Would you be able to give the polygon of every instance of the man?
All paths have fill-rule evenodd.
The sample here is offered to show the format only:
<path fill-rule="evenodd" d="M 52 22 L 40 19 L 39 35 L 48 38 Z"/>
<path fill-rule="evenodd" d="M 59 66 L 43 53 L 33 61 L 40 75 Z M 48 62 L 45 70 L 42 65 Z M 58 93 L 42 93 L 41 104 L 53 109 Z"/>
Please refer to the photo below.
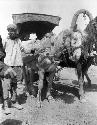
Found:
<path fill-rule="evenodd" d="M 35 77 L 34 79 L 34 75 L 36 70 L 36 60 L 34 56 L 33 57 L 32 48 L 35 41 L 35 39 L 29 39 L 30 35 L 29 33 L 25 33 L 27 34 L 23 34 L 22 41 L 22 46 L 23 50 L 22 53 L 23 67 L 24 82 L 25 83 L 27 90 L 30 95 L 34 95 L 35 96 L 36 95 L 34 89 L 33 84 Z"/>
<path fill-rule="evenodd" d="M 0 96 L 2 96 L 2 101 L 4 105 L 4 109 L 6 110 L 4 110 L 6 114 L 9 114 L 10 112 L 8 108 L 8 100 L 7 96 L 9 93 L 7 85 L 7 82 L 11 81 L 10 80 L 15 78 L 16 74 L 14 70 L 10 67 L 5 64 L 4 63 L 5 52 L 3 46 L 2 42 L 2 38 L 0 36 L 0 83 L 1 81 L 0 88 Z M 8 91 L 5 91 L 6 90 Z"/>
<path fill-rule="evenodd" d="M 7 87 L 3 87 L 6 88 L 5 91 L 5 92 L 8 91 L 9 88 L 12 88 L 12 103 L 14 107 L 18 109 L 22 109 L 22 107 L 23 106 L 19 105 L 17 98 L 17 94 L 16 89 L 17 91 L 17 85 L 21 84 L 22 80 L 22 65 L 23 67 L 21 52 L 21 41 L 18 37 L 17 30 L 17 26 L 14 24 L 10 24 L 7 26 L 8 36 L 7 38 L 4 42 L 3 40 L 3 44 L 6 54 L 6 55 L 4 59 L 4 63 L 9 66 L 12 67 L 17 74 L 16 79 L 16 83 L 15 81 L 13 82 L 10 81 L 3 85 Z M 6 97 L 7 98 L 9 98 L 7 94 Z"/>

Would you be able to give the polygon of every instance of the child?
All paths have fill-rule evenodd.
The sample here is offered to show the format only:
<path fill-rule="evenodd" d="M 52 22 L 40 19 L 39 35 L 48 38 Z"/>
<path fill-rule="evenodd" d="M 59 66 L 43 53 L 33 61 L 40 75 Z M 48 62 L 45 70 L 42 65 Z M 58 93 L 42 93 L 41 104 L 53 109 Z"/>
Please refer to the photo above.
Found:
<path fill-rule="evenodd" d="M 10 67 L 14 68 L 13 69 L 17 74 L 16 78 L 17 82 L 14 82 L 14 83 L 9 80 L 10 81 L 6 83 L 9 85 L 6 85 L 7 89 L 6 88 L 5 92 L 8 91 L 8 87 L 10 86 L 12 88 L 13 92 L 12 101 L 14 105 L 13 106 L 18 109 L 22 109 L 22 106 L 18 104 L 17 97 L 16 99 L 17 95 L 16 91 L 17 87 L 17 84 L 20 84 L 22 80 L 22 68 L 23 64 L 22 62 L 21 47 L 21 41 L 18 37 L 17 30 L 17 26 L 14 24 L 9 24 L 7 27 L 8 32 L 8 36 L 7 38 L 3 43 L 4 48 L 6 53 L 6 55 L 4 59 L 4 63 Z M 6 98 L 9 98 L 7 94 Z"/>

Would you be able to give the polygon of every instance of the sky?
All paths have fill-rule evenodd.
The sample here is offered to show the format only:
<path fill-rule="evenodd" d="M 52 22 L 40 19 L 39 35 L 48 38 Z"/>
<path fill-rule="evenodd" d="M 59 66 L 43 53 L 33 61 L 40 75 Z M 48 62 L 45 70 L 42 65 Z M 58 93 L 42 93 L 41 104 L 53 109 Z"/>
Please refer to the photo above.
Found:
<path fill-rule="evenodd" d="M 61 18 L 61 22 L 60 20 L 59 26 L 55 27 L 56 28 L 52 31 L 57 34 L 61 32 L 62 30 L 67 29 L 70 27 L 73 16 L 77 11 L 81 9 L 85 9 L 92 13 L 93 17 L 96 17 L 97 15 L 97 0 L 0 0 L 0 33 L 2 37 L 2 38 L 6 38 L 7 34 L 7 32 L 6 28 L 8 24 L 13 23 L 12 16 L 12 14 L 27 13 L 38 13 L 51 15 L 58 16 L 62 17 Z M 87 16 L 85 20 L 81 14 L 78 19 L 79 22 L 77 23 L 81 26 L 78 27 L 85 29 L 84 28 L 87 24 L 89 21 L 88 17 Z"/>

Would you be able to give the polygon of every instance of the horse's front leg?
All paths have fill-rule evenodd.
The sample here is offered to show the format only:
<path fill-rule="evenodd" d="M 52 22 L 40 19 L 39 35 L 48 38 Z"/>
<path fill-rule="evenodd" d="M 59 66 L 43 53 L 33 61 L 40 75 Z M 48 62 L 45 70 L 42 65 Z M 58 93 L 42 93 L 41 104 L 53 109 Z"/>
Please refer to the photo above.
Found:
<path fill-rule="evenodd" d="M 92 57 L 88 57 L 88 58 L 84 64 L 83 71 L 83 78 L 85 76 L 87 80 L 89 87 L 91 86 L 91 81 L 88 75 L 88 70 L 92 63 L 94 58 Z"/>
<path fill-rule="evenodd" d="M 54 64 L 52 68 L 53 68 L 53 71 L 50 72 L 48 78 L 47 76 L 48 87 L 46 96 L 48 100 L 49 101 L 53 99 L 51 95 L 51 91 L 54 75 L 55 77 L 56 67 Z"/>
<path fill-rule="evenodd" d="M 86 71 L 84 74 L 88 82 L 89 87 L 91 87 L 91 81 Z"/>
<path fill-rule="evenodd" d="M 77 67 L 78 80 L 79 84 L 79 90 L 80 100 L 82 100 L 84 95 L 84 90 L 83 86 L 84 84 L 84 80 L 82 74 L 82 69 L 81 64 L 78 64 Z"/>
<path fill-rule="evenodd" d="M 44 70 L 42 69 L 41 68 L 38 72 L 39 77 L 38 86 L 38 96 L 37 94 L 38 102 L 38 107 L 41 107 L 41 100 L 42 102 L 41 97 L 41 92 L 43 87 L 44 75 Z"/>
<path fill-rule="evenodd" d="M 52 96 L 51 95 L 52 82 L 53 82 L 54 73 L 50 73 L 50 76 L 47 78 L 48 86 L 46 97 L 49 101 L 50 100 Z"/>
<path fill-rule="evenodd" d="M 35 72 L 33 68 L 30 68 L 29 71 L 29 80 L 30 78 L 29 83 L 29 87 L 28 85 L 29 89 L 29 94 L 34 96 L 35 98 L 37 94 L 36 93 L 34 86 L 34 76 Z"/>

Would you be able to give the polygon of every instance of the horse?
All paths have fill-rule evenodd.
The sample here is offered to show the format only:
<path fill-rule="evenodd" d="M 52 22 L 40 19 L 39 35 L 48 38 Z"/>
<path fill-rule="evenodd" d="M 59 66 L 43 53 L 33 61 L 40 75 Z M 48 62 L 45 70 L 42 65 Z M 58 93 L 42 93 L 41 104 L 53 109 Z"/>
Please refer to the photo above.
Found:
<path fill-rule="evenodd" d="M 89 47 L 87 46 L 88 44 L 85 40 L 84 43 L 81 43 L 84 45 L 81 45 L 80 43 L 79 47 L 75 47 L 74 51 L 75 50 L 80 49 L 78 48 L 82 49 L 80 48 L 83 46 L 82 50 L 81 51 L 80 50 L 78 51 L 82 52 L 80 53 L 79 57 L 80 56 L 79 62 L 81 62 L 82 70 L 82 75 L 84 80 L 84 76 L 85 76 L 88 82 L 88 86 L 91 86 L 91 81 L 87 73 L 88 70 L 91 65 L 94 64 L 94 57 L 93 52 L 91 56 L 90 52 L 88 52 L 89 51 Z M 63 67 L 64 69 L 64 67 L 77 68 L 77 65 L 78 61 L 74 61 L 73 59 L 70 59 L 70 52 L 69 51 L 71 50 L 65 49 L 62 53 L 60 57 L 61 59 L 60 64 L 59 62 L 59 66 Z M 85 59 L 85 53 L 86 51 L 87 53 L 87 57 Z M 77 51 L 75 51 L 74 55 L 75 54 L 76 54 Z M 85 49 L 87 50 L 83 50 L 84 49 Z M 84 51 L 83 53 L 82 51 L 83 51 Z M 72 52 L 73 54 L 73 51 Z"/>
<path fill-rule="evenodd" d="M 37 51 L 34 53 L 35 58 L 36 56 L 38 57 L 37 60 L 37 64 L 36 64 L 38 68 L 38 73 L 39 77 L 38 84 L 38 92 L 37 96 L 38 100 L 38 106 L 40 107 L 42 106 L 41 102 L 46 98 L 49 102 L 52 98 L 51 93 L 52 84 L 54 76 L 56 71 L 56 66 L 57 68 L 58 63 L 54 61 L 53 54 L 52 56 L 51 51 L 53 44 L 54 36 L 55 38 L 54 34 L 50 33 L 47 33 L 40 42 L 38 41 L 39 42 L 34 45 L 34 49 Z"/>
<path fill-rule="evenodd" d="M 61 68 L 68 67 L 75 68 L 77 72 L 79 87 L 79 95 L 80 95 L 79 99 L 82 100 L 83 100 L 84 94 L 84 87 L 83 89 L 84 83 L 84 77 L 85 75 L 88 81 L 89 86 L 91 86 L 91 81 L 87 73 L 88 69 L 91 65 L 94 59 L 94 56 L 90 56 L 88 50 L 89 52 L 89 49 L 87 39 L 87 35 L 82 36 L 84 35 L 78 30 L 76 31 L 67 30 L 65 30 L 60 33 L 59 34 L 56 39 L 54 45 L 55 43 L 55 46 L 53 50 L 53 53 L 56 58 L 60 60 L 60 63 L 57 65 L 63 67 Z"/>

